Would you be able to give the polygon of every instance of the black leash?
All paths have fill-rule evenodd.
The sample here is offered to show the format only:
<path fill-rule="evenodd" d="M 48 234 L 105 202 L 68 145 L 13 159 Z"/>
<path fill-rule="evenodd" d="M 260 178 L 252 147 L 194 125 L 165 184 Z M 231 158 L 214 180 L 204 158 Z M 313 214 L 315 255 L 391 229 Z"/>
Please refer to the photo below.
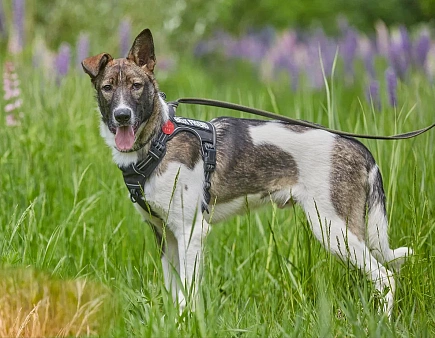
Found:
<path fill-rule="evenodd" d="M 425 128 L 405 133 L 388 136 L 380 136 L 360 134 L 334 130 L 317 124 L 280 115 L 263 110 L 232 103 L 222 101 L 199 98 L 181 98 L 177 100 L 169 102 L 177 107 L 179 103 L 199 105 L 211 106 L 245 112 L 290 123 L 291 124 L 324 130 L 336 134 L 343 136 L 368 139 L 391 140 L 397 140 L 413 138 L 435 127 L 435 123 Z"/>

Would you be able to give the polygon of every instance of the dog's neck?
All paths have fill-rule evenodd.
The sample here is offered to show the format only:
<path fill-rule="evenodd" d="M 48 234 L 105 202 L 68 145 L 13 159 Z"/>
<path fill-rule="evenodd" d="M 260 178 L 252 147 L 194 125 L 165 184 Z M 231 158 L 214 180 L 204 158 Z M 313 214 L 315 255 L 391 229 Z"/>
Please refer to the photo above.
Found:
<path fill-rule="evenodd" d="M 135 146 L 137 150 L 129 152 L 121 152 L 113 145 L 109 144 L 112 149 L 112 154 L 114 162 L 120 167 L 126 167 L 132 164 L 134 164 L 144 159 L 147 155 L 151 145 L 151 143 L 158 135 L 162 126 L 169 118 L 169 107 L 162 97 L 156 95 L 154 102 L 154 108 L 151 116 L 144 125 L 139 128 L 138 132 L 138 136 L 136 139 Z"/>

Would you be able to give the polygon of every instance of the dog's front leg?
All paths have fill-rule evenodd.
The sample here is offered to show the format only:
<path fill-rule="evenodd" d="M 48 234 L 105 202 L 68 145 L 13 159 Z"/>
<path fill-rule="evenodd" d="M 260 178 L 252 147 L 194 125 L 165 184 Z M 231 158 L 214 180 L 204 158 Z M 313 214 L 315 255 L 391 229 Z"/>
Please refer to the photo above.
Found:
<path fill-rule="evenodd" d="M 165 284 L 166 288 L 171 295 L 175 304 L 177 301 L 177 297 L 180 290 L 179 285 L 178 279 L 178 275 L 180 270 L 180 263 L 178 251 L 178 245 L 177 240 L 174 235 L 169 229 L 165 229 L 164 237 L 165 237 L 162 247 L 162 253 L 161 260 L 164 277 Z"/>
<path fill-rule="evenodd" d="M 178 230 L 174 232 L 178 242 L 179 270 L 180 279 L 183 284 L 178 293 L 178 300 L 180 308 L 180 311 L 183 311 L 186 305 L 186 299 L 189 295 L 194 309 L 196 294 L 199 286 L 202 261 L 203 245 L 204 238 L 208 231 L 209 225 L 203 218 L 202 213 L 198 212 L 189 223 L 185 221 Z"/>

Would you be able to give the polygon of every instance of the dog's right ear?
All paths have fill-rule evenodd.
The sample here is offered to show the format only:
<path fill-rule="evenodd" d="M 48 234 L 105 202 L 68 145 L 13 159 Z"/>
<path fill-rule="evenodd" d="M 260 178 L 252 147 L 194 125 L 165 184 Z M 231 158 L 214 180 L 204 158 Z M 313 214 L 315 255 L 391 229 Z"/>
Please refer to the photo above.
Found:
<path fill-rule="evenodd" d="M 83 60 L 81 64 L 82 64 L 83 69 L 91 78 L 91 80 L 93 80 L 97 77 L 101 70 L 103 70 L 107 63 L 113 59 L 110 54 L 104 53 L 102 53 L 95 56 L 89 57 Z"/>

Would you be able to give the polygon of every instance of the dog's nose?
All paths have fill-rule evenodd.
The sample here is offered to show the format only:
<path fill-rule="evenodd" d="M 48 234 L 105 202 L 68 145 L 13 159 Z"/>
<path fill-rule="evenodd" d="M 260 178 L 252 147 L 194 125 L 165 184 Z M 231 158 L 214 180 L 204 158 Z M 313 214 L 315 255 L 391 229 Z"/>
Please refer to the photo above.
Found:
<path fill-rule="evenodd" d="M 127 123 L 131 118 L 131 110 L 127 108 L 119 108 L 114 111 L 114 117 L 118 123 Z"/>

